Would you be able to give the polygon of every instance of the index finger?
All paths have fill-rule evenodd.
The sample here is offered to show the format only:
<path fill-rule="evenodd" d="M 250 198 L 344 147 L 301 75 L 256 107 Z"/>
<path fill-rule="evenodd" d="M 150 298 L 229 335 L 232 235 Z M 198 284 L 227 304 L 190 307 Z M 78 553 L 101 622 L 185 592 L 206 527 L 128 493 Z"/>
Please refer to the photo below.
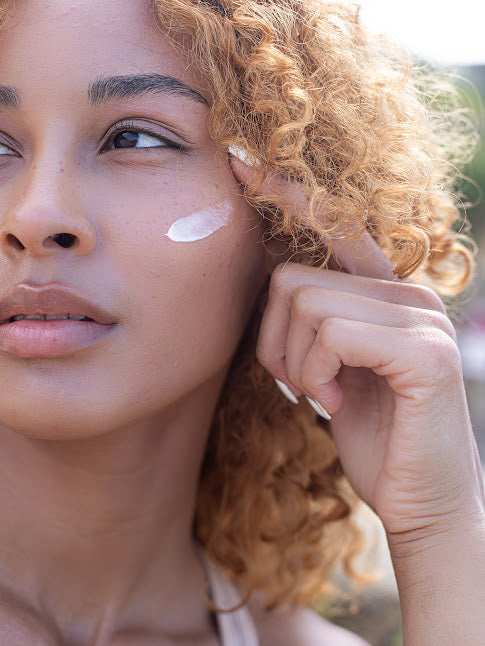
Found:
<path fill-rule="evenodd" d="M 332 238 L 332 250 L 335 257 L 348 273 L 368 277 L 392 281 L 412 283 L 413 281 L 407 278 L 402 279 L 398 277 L 393 273 L 394 265 L 370 235 L 367 231 L 360 238 L 355 240 L 349 240 Z"/>
<path fill-rule="evenodd" d="M 348 273 L 365 277 L 394 281 L 412 283 L 411 279 L 401 279 L 393 274 L 394 265 L 366 230 L 358 239 L 343 239 L 338 237 L 328 236 L 332 243 L 332 254 L 340 264 Z M 282 197 L 287 203 L 290 210 L 290 214 L 296 216 L 300 213 L 308 211 L 309 207 L 308 200 L 302 185 L 296 181 L 288 179 L 266 167 L 265 169 L 252 167 L 231 155 L 231 168 L 238 182 L 252 189 L 257 194 L 273 195 Z M 323 211 L 320 215 L 324 220 L 326 215 Z"/>

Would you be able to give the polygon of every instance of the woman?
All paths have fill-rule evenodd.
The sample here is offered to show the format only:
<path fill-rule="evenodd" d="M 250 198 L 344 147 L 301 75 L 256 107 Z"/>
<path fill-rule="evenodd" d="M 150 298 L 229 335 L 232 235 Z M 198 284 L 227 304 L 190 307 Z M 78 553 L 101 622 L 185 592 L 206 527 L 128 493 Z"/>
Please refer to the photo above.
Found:
<path fill-rule="evenodd" d="M 6 5 L 0 41 L 1 352 L 0 643 L 49 645 L 162 644 L 358 645 L 362 640 L 302 608 L 321 595 L 335 563 L 342 560 L 349 570 L 360 540 L 350 514 L 359 496 L 377 512 L 386 530 L 401 597 L 405 646 L 482 642 L 485 568 L 484 499 L 480 465 L 468 414 L 454 329 L 439 297 L 459 292 L 470 279 L 473 253 L 451 228 L 458 212 L 446 188 L 450 183 L 441 133 L 435 134 L 410 82 L 362 31 L 354 10 L 312 1 L 91 0 L 87 2 L 17 0 Z"/>

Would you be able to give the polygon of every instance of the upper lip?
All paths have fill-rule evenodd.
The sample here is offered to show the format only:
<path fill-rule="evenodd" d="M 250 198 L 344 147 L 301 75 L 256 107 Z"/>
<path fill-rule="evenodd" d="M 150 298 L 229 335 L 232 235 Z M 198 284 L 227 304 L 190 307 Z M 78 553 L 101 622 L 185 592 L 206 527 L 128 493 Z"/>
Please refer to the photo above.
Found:
<path fill-rule="evenodd" d="M 107 325 L 115 323 L 113 316 L 101 307 L 76 293 L 71 288 L 55 286 L 41 287 L 23 283 L 15 286 L 0 299 L 0 325 L 8 322 L 10 318 L 22 314 L 26 315 L 45 314 L 50 315 L 71 314 L 88 317 L 99 323 Z"/>

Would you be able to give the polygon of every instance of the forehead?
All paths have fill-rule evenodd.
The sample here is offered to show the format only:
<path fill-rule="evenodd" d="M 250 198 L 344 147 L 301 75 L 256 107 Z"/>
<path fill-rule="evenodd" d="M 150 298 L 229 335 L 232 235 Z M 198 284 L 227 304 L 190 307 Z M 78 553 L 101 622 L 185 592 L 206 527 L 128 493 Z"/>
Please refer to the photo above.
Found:
<path fill-rule="evenodd" d="M 154 72 L 171 73 L 201 89 L 200 80 L 182 49 L 172 44 L 157 24 L 151 0 L 14 0 L 11 6 L 11 15 L 6 28 L 0 31 L 0 74 L 2 83 L 18 85 L 18 77 L 38 75 L 39 83 L 46 83 L 49 78 L 68 85 L 72 80 L 88 82 L 99 76 L 105 75 Z"/>
<path fill-rule="evenodd" d="M 7 25 L 7 32 L 20 27 L 25 28 L 36 24 L 39 28 L 39 40 L 42 34 L 57 34 L 60 38 L 66 28 L 69 32 L 73 26 L 79 33 L 80 37 L 85 37 L 90 33 L 109 37 L 110 32 L 129 28 L 133 36 L 140 31 L 149 39 L 154 26 L 154 14 L 150 0 L 13 0 L 8 3 L 10 18 Z"/>

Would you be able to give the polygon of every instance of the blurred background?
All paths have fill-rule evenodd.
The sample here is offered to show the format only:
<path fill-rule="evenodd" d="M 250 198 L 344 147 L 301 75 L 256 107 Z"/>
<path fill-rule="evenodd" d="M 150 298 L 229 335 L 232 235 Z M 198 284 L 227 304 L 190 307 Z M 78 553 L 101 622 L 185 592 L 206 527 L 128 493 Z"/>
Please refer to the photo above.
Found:
<path fill-rule="evenodd" d="M 361 0 L 355 3 L 350 0 L 346 4 L 360 4 L 362 21 L 373 34 L 384 33 L 406 47 L 419 62 L 441 68 L 452 77 L 462 90 L 466 104 L 474 110 L 481 140 L 476 156 L 464 173 L 476 183 L 465 190 L 469 200 L 475 204 L 465 210 L 472 227 L 471 234 L 479 246 L 478 272 L 473 285 L 467 292 L 455 325 L 458 335 L 470 413 L 485 473 L 485 198 L 480 196 L 480 191 L 485 192 L 485 4 L 474 0 L 463 0 L 458 4 L 443 0 L 409 0 L 400 3 L 387 0 Z M 357 595 L 352 592 L 341 575 L 337 574 L 338 583 L 349 595 L 334 602 L 327 601 L 321 612 L 334 622 L 351 629 L 369 641 L 372 646 L 402 646 L 401 623 L 398 596 L 384 532 L 376 516 L 363 505 L 360 519 L 368 537 L 369 554 L 376 555 L 374 562 L 377 570 L 381 572 L 381 581 L 365 587 Z"/>

